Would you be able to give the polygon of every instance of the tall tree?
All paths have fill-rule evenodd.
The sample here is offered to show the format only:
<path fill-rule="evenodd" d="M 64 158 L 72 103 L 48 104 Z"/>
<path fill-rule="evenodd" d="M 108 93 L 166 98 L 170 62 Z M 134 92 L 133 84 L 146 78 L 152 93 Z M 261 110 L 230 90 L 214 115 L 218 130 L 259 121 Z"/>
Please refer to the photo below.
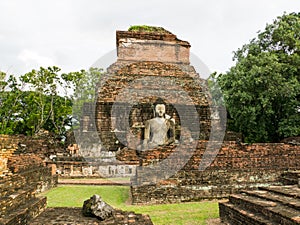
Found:
<path fill-rule="evenodd" d="M 19 113 L 22 108 L 21 104 L 20 99 L 22 95 L 21 86 L 22 86 L 13 75 L 10 75 L 7 79 L 7 74 L 2 72 L 1 71 L 0 78 L 0 133 L 3 134 L 14 134 L 15 131 L 17 127 L 17 124 L 19 120 Z"/>
<path fill-rule="evenodd" d="M 259 32 L 258 37 L 254 39 L 235 52 L 234 57 L 236 65 L 230 69 L 227 73 L 219 75 L 218 80 L 220 86 L 221 86 L 231 122 L 229 124 L 231 129 L 243 133 L 247 142 L 275 142 L 285 137 L 300 135 L 300 13 L 290 13 L 279 17 L 271 24 L 267 25 L 263 32 Z"/>
<path fill-rule="evenodd" d="M 34 70 L 21 76 L 20 81 L 25 84 L 30 91 L 23 92 L 23 96 L 20 102 L 31 110 L 28 113 L 25 107 L 20 113 L 22 116 L 22 124 L 27 133 L 32 135 L 38 132 L 42 129 L 45 129 L 61 136 L 65 131 L 67 125 L 71 125 L 72 104 L 69 96 L 61 96 L 58 91 L 65 85 L 63 76 L 59 74 L 60 68 L 54 66 L 52 67 L 44 68 L 42 67 L 38 70 Z"/>
<path fill-rule="evenodd" d="M 85 110 L 84 107 L 88 105 L 94 109 L 95 107 L 90 106 L 95 106 L 95 102 L 97 94 L 98 84 L 103 73 L 103 69 L 99 68 L 95 68 L 91 67 L 88 71 L 83 70 L 62 75 L 63 78 L 67 83 L 66 87 L 74 86 L 72 97 L 73 109 L 73 128 L 79 128 L 79 122 L 82 116 L 83 111 Z"/>

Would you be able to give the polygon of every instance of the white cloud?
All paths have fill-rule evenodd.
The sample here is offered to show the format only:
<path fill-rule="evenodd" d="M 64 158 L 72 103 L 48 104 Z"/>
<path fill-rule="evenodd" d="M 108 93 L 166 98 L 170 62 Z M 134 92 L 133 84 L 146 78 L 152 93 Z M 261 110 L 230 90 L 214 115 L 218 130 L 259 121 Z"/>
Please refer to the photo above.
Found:
<path fill-rule="evenodd" d="M 24 49 L 19 53 L 18 58 L 20 60 L 24 63 L 27 69 L 37 68 L 41 66 L 46 67 L 55 65 L 53 59 L 48 57 L 42 56 L 36 52 L 26 49 Z"/>
<path fill-rule="evenodd" d="M 134 0 L 105 0 L 101 1 L 97 0 L 50 0 L 12 0 L 8 1 L 0 1 L 1 12 L 0 17 L 0 68 L 12 68 L 19 73 L 27 72 L 33 67 L 45 65 L 58 65 L 62 70 L 73 71 L 88 67 L 104 54 L 116 48 L 115 41 L 115 30 L 126 30 L 130 25 L 145 24 L 162 26 L 174 33 L 181 39 L 189 41 L 192 47 L 191 51 L 196 55 L 213 71 L 226 71 L 232 64 L 232 53 L 257 35 L 257 30 L 263 30 L 266 23 L 270 23 L 284 12 L 300 11 L 300 0 L 243 0 L 230 0 L 226 1 L 214 0 L 187 0 L 183 1 L 175 0 L 154 0 L 150 3 Z"/>

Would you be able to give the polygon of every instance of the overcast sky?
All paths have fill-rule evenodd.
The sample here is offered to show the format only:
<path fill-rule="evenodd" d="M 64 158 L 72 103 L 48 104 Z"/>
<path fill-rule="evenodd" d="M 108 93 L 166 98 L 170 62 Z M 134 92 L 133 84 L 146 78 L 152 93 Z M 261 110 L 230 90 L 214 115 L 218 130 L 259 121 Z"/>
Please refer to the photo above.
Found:
<path fill-rule="evenodd" d="M 161 26 L 175 34 L 178 38 L 191 42 L 191 51 L 205 63 L 211 71 L 225 72 L 233 65 L 232 58 L 232 53 L 257 35 L 257 31 L 265 29 L 265 25 L 284 13 L 300 12 L 300 0 L 186 0 L 182 1 L 172 0 L 155 0 L 149 1 L 131 0 L 24 0 L 0 0 L 0 70 L 12 74 L 22 74 L 40 66 L 58 66 L 66 72 L 89 68 L 96 61 L 104 55 L 116 48 L 115 34 L 116 30 L 127 30 L 130 25 L 143 24 Z"/>

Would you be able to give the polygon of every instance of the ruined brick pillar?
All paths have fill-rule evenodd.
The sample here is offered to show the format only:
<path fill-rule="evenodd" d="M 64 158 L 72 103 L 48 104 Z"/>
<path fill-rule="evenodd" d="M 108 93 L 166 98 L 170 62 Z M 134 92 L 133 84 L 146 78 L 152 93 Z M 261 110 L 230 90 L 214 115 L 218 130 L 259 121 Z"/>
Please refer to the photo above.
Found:
<path fill-rule="evenodd" d="M 8 170 L 7 164 L 9 157 L 11 157 L 16 150 L 17 148 L 18 140 L 19 142 L 18 138 L 14 138 L 7 135 L 0 135 L 0 176 L 4 176 L 5 174 L 9 173 L 9 168 Z"/>

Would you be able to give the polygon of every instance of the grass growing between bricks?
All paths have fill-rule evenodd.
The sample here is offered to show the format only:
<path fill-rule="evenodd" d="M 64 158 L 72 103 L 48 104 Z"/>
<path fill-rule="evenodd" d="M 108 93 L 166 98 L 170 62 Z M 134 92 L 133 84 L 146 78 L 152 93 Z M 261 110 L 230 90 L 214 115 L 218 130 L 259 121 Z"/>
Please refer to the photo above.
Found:
<path fill-rule="evenodd" d="M 173 204 L 151 205 L 150 206 L 130 205 L 129 196 L 130 188 L 126 186 L 96 186 L 74 185 L 65 185 L 50 190 L 42 194 L 48 197 L 48 207 L 82 207 L 83 201 L 91 197 L 92 195 L 97 194 L 101 196 L 104 201 L 116 208 L 128 211 L 133 211 L 137 213 L 149 214 L 152 220 L 155 225 L 171 224 L 182 225 L 196 225 L 206 224 L 205 221 L 212 218 L 218 218 L 218 205 L 217 201 L 208 201 L 187 203 Z"/>

